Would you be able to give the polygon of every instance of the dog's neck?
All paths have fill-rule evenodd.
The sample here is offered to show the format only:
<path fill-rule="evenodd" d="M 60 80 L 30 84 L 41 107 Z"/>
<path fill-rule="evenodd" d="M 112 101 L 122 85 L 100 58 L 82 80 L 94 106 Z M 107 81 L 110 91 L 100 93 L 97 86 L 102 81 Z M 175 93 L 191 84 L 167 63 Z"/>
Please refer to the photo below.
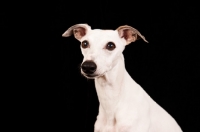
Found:
<path fill-rule="evenodd" d="M 128 74 L 125 68 L 124 61 L 123 53 L 116 61 L 116 65 L 109 71 L 103 76 L 99 77 L 95 79 L 95 83 L 96 89 L 100 104 L 109 112 L 107 113 L 112 113 L 112 112 L 115 108 L 116 104 L 119 102 L 120 98 L 119 96 L 123 95 L 122 94 L 123 87 L 125 84 L 126 83 L 124 79 L 126 79 L 126 74 Z"/>

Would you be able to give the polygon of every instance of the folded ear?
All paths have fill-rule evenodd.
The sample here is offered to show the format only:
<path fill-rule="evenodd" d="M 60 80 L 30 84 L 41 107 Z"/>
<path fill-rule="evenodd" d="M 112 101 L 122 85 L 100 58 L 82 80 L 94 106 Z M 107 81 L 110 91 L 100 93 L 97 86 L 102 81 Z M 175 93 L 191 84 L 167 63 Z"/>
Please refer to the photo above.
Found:
<path fill-rule="evenodd" d="M 73 33 L 74 35 L 74 37 L 78 40 L 80 41 L 81 38 L 86 35 L 86 34 L 90 29 L 91 31 L 91 27 L 89 25 L 85 24 L 77 24 L 73 26 L 72 26 L 61 35 L 64 37 L 68 37 L 72 35 Z"/>
<path fill-rule="evenodd" d="M 131 43 L 132 42 L 134 42 L 139 39 L 143 39 L 144 41 L 148 43 L 148 42 L 143 35 L 141 35 L 139 31 L 136 29 L 130 26 L 126 25 L 122 26 L 121 26 L 116 29 L 118 32 L 120 37 L 125 39 L 127 43 L 127 45 Z"/>

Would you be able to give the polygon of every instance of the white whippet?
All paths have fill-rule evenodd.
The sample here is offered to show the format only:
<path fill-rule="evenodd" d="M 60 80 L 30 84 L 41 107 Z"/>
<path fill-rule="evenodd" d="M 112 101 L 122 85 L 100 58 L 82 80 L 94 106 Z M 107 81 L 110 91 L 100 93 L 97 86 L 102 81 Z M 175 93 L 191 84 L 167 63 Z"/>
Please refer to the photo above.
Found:
<path fill-rule="evenodd" d="M 95 124 L 95 128 L 94 132 L 183 132 L 179 126 L 176 121 L 145 92 L 141 86 L 134 81 L 128 73 L 125 68 L 124 62 L 124 58 L 122 53 L 126 45 L 130 44 L 130 43 L 135 41 L 140 38 L 147 42 L 144 36 L 141 35 L 139 31 L 132 27 L 127 25 L 121 26 L 115 30 L 104 30 L 96 29 L 92 30 L 90 26 L 86 24 L 78 24 L 69 28 L 62 36 L 67 37 L 74 34 L 75 38 L 81 42 L 81 50 L 84 57 L 81 67 L 81 73 L 87 78 L 91 79 L 95 79 L 95 84 L 98 97 L 100 104 L 99 109 L 99 113 L 96 120 Z"/>

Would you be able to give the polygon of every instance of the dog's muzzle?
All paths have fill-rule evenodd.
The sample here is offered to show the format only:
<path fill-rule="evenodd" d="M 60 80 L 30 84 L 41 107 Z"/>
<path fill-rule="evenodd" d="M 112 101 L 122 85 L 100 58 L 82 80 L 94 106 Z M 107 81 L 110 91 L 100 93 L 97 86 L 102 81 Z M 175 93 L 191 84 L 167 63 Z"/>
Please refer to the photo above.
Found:
<path fill-rule="evenodd" d="M 81 66 L 81 68 L 85 76 L 86 75 L 88 77 L 92 77 L 94 72 L 95 72 L 97 68 L 96 64 L 92 61 L 85 61 Z"/>

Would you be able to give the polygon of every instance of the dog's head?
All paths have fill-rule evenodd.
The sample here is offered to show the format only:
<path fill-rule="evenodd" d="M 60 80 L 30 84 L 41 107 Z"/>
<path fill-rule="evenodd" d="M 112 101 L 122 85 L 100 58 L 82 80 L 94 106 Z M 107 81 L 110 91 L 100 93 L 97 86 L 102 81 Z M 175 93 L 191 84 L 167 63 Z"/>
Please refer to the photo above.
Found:
<path fill-rule="evenodd" d="M 86 24 L 76 24 L 68 29 L 62 36 L 67 37 L 73 34 L 74 34 L 75 38 L 81 42 L 81 45 L 80 45 L 82 53 L 84 57 L 83 61 L 81 65 L 81 73 L 86 77 L 92 79 L 104 75 L 107 71 L 111 70 L 116 63 L 118 59 L 121 55 L 126 45 L 130 44 L 130 43 L 135 41 L 140 38 L 147 42 L 144 36 L 141 35 L 139 31 L 132 27 L 127 25 L 118 27 L 116 30 L 104 30 L 96 29 L 92 30 L 90 26 Z"/>

